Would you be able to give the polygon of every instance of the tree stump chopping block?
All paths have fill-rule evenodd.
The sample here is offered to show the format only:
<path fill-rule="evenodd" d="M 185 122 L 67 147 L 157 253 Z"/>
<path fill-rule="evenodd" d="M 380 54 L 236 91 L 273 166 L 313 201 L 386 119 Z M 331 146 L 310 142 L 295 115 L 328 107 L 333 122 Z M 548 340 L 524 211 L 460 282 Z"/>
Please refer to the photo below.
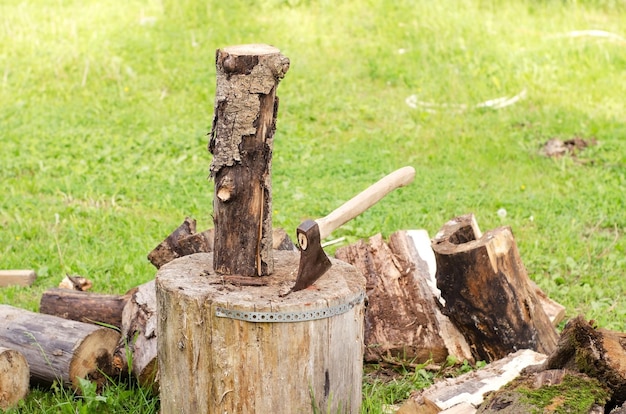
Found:
<path fill-rule="evenodd" d="M 213 213 L 215 236 L 214 244 L 215 270 L 222 274 L 250 276 L 259 276 L 272 274 L 272 240 L 271 163 L 278 103 L 276 92 L 279 83 L 289 68 L 289 59 L 282 55 L 278 49 L 267 45 L 254 44 L 228 47 L 216 51 L 216 72 L 217 82 L 213 123 L 210 135 L 209 150 L 213 155 L 209 176 L 215 181 Z"/>
<path fill-rule="evenodd" d="M 437 285 L 445 302 L 442 312 L 448 316 L 467 338 L 477 359 L 491 361 L 499 359 L 511 352 L 521 349 L 531 349 L 547 355 L 555 349 L 558 339 L 558 335 L 535 293 L 521 259 L 510 227 L 500 227 L 482 235 L 473 215 L 469 214 L 454 219 L 445 224 L 432 242 L 437 264 Z"/>
<path fill-rule="evenodd" d="M 163 413 L 290 413 L 311 412 L 312 405 L 323 411 L 354 413 L 360 412 L 363 362 L 364 279 L 354 267 L 332 258 L 332 268 L 310 288 L 282 296 L 295 282 L 300 253 L 288 251 L 274 251 L 274 274 L 261 278 L 267 282 L 264 286 L 249 286 L 242 283 L 231 283 L 213 270 L 213 254 L 199 253 L 177 259 L 162 267 L 157 273 L 158 355 L 161 407 Z"/>
<path fill-rule="evenodd" d="M 106 382 L 107 378 L 118 373 L 112 364 L 112 356 L 120 337 L 119 333 L 111 329 L 49 315 L 35 313 L 6 305 L 0 305 L 0 346 L 11 348 L 23 354 L 29 364 L 32 380 L 49 384 L 57 380 L 65 385 L 70 385 L 79 390 L 79 378 L 88 379 L 100 386 Z"/>

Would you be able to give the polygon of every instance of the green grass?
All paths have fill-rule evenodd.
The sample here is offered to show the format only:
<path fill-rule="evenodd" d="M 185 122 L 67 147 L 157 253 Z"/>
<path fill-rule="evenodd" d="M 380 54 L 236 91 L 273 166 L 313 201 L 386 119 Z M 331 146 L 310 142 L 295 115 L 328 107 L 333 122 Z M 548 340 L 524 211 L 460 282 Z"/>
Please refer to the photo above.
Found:
<path fill-rule="evenodd" d="M 450 218 L 473 211 L 483 230 L 510 224 L 529 274 L 554 299 L 567 307 L 568 317 L 581 313 L 606 328 L 626 331 L 626 203 L 625 42 L 588 37 L 570 38 L 559 36 L 572 30 L 599 29 L 626 36 L 626 5 L 617 1 L 367 1 L 284 0 L 211 2 L 165 0 L 83 1 L 4 0 L 0 5 L 0 129 L 0 268 L 35 268 L 39 277 L 32 288 L 2 288 L 0 301 L 36 311 L 42 291 L 55 286 L 67 272 L 92 278 L 95 292 L 121 293 L 154 277 L 154 270 L 145 255 L 188 215 L 197 219 L 199 230 L 212 226 L 212 183 L 207 180 L 210 156 L 206 148 L 213 110 L 215 83 L 215 48 L 242 43 L 272 43 L 291 59 L 291 68 L 279 87 L 280 105 L 273 161 L 273 225 L 292 231 L 303 218 L 322 216 L 394 168 L 412 164 L 417 170 L 416 180 L 334 233 L 352 242 L 381 231 L 385 236 L 399 229 L 425 228 L 433 235 Z M 526 89 L 526 98 L 508 108 L 428 112 L 405 104 L 411 94 L 427 102 L 473 105 L 502 96 L 512 96 Z M 538 152 L 548 138 L 568 139 L 576 136 L 599 141 L 576 158 L 548 159 Z M 364 395 L 367 411 L 406 397 L 405 391 Z M 29 407 L 49 400 L 37 391 L 28 398 Z M 507 209 L 506 218 L 496 215 L 499 208 Z"/>

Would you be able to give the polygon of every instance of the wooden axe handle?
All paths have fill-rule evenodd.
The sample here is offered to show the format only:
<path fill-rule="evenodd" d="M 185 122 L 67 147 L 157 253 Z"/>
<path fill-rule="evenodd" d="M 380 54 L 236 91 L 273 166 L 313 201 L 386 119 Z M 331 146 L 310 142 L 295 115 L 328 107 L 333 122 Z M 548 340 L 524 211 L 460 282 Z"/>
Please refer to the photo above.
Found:
<path fill-rule="evenodd" d="M 345 223 L 359 215 L 379 201 L 394 189 L 410 184 L 413 180 L 415 175 L 415 171 L 413 167 L 408 166 L 397 170 L 383 178 L 360 193 L 326 216 L 322 218 L 315 220 L 318 224 L 320 233 L 320 239 L 326 238 L 333 231 Z"/>

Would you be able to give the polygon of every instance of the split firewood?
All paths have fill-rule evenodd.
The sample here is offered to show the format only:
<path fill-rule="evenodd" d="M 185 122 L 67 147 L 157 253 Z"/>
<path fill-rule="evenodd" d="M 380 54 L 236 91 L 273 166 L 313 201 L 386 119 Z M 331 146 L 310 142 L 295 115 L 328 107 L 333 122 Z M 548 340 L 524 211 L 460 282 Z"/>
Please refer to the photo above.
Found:
<path fill-rule="evenodd" d="M 476 408 L 483 402 L 487 394 L 501 388 L 519 375 L 523 368 L 540 363 L 545 360 L 546 356 L 531 350 L 520 350 L 477 370 L 456 377 L 443 380 L 423 390 L 413 393 L 409 399 L 398 409 L 397 414 L 427 414 L 444 413 L 449 414 L 456 413 L 471 414 L 476 412 Z"/>
<path fill-rule="evenodd" d="M 521 259 L 510 227 L 502 227 L 482 234 L 473 215 L 469 214 L 454 219 L 445 224 L 434 239 L 432 245 L 437 261 L 437 285 L 445 302 L 441 309 L 461 331 L 472 346 L 473 354 L 477 360 L 493 361 L 519 349 L 532 349 L 547 355 L 555 349 L 558 338 L 558 334 L 536 295 Z"/>
<path fill-rule="evenodd" d="M 29 390 L 30 371 L 28 363 L 25 357 L 18 351 L 0 346 L 0 410 L 6 410 L 16 405 L 21 400 L 25 398 Z"/>
<path fill-rule="evenodd" d="M 79 321 L 87 323 L 99 323 L 113 326 L 119 329 L 122 325 L 122 312 L 132 293 L 132 291 L 123 295 L 117 295 L 103 294 L 64 289 L 54 288 L 44 292 L 41 297 L 39 309 L 40 313 L 57 316 L 66 319 Z"/>
<path fill-rule="evenodd" d="M 154 249 L 149 253 L 148 258 L 157 269 L 175 259 L 181 257 L 196 253 L 206 253 L 213 252 L 214 248 L 214 229 L 208 229 L 200 233 L 196 233 L 196 222 L 194 219 L 187 217 L 184 222 Z M 295 246 L 287 234 L 283 229 L 273 229 L 273 248 L 276 250 L 296 250 Z"/>
<path fill-rule="evenodd" d="M 181 250 L 179 240 L 192 235 L 196 233 L 196 220 L 191 218 L 187 217 L 181 225 L 174 230 L 171 234 L 149 253 L 148 258 L 153 265 L 158 269 L 164 264 L 184 255 Z"/>
<path fill-rule="evenodd" d="M 414 239 L 405 230 L 392 234 L 389 244 L 385 243 L 380 234 L 371 237 L 367 242 L 362 240 L 352 245 L 340 248 L 336 252 L 337 258 L 353 265 L 366 277 L 368 301 L 365 317 L 365 331 L 364 336 L 366 361 L 381 361 L 389 356 L 421 362 L 431 359 L 436 362 L 445 361 L 447 356 L 452 355 L 461 360 L 471 360 L 472 356 L 469 347 L 464 338 L 441 312 L 436 302 L 432 284 L 427 283 L 431 278 L 428 264 L 418 253 Z"/>
<path fill-rule="evenodd" d="M 0 287 L 11 286 L 31 286 L 36 278 L 36 272 L 33 270 L 0 270 Z"/>
<path fill-rule="evenodd" d="M 129 360 L 131 371 L 141 384 L 156 391 L 158 387 L 156 380 L 157 366 L 157 334 L 156 330 L 157 322 L 155 281 L 152 280 L 133 289 L 122 313 L 122 320 L 121 339 L 115 351 L 114 363 L 121 371 L 129 369 Z"/>
<path fill-rule="evenodd" d="M 100 387 L 112 376 L 118 374 L 112 363 L 112 356 L 119 339 L 119 334 L 114 330 L 90 324 L 68 320 L 54 316 L 36 313 L 6 305 L 0 305 L 0 346 L 13 349 L 24 355 L 30 367 L 31 379 L 48 384 L 58 381 L 65 385 L 69 385 L 80 391 L 79 378 L 84 378 L 96 383 Z"/>
<path fill-rule="evenodd" d="M 540 372 L 544 370 L 561 369 L 567 369 L 585 374 L 596 379 L 609 387 L 610 395 L 609 406 L 614 407 L 622 405 L 626 400 L 626 333 L 594 328 L 593 324 L 586 321 L 581 315 L 568 322 L 562 332 L 555 350 L 551 353 L 543 364 L 528 368 L 527 372 Z"/>
<path fill-rule="evenodd" d="M 59 284 L 59 288 L 63 289 L 79 291 L 85 291 L 90 289 L 94 284 L 88 279 L 84 277 L 75 275 L 75 276 L 66 275 Z"/>

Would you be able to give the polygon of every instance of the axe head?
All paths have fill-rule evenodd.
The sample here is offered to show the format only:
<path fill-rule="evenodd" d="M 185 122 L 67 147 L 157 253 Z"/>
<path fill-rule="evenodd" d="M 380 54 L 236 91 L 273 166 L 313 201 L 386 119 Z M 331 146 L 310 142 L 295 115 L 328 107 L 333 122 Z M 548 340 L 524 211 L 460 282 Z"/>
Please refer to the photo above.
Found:
<path fill-rule="evenodd" d="M 326 272 L 331 267 L 331 263 L 321 245 L 321 238 L 318 223 L 312 220 L 306 220 L 297 227 L 297 238 L 301 254 L 298 272 L 295 284 L 291 291 L 296 291 L 304 289 L 310 286 Z"/>

